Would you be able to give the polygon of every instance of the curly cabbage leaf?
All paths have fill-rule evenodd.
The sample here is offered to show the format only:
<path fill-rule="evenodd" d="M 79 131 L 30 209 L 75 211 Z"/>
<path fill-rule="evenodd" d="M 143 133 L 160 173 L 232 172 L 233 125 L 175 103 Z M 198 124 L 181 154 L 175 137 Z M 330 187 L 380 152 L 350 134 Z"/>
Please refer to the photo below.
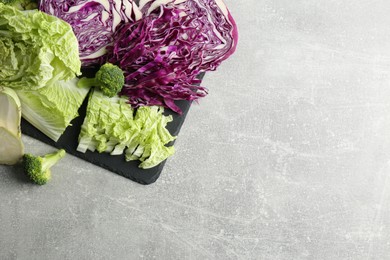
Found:
<path fill-rule="evenodd" d="M 88 150 L 101 153 L 106 152 L 112 155 L 119 155 L 124 153 L 127 161 L 136 160 L 141 161 L 139 167 L 145 169 L 154 167 L 169 157 L 174 154 L 174 146 L 166 146 L 175 139 L 166 128 L 167 124 L 172 121 L 172 116 L 163 116 L 163 107 L 152 106 L 139 108 L 135 111 L 127 102 L 127 99 L 119 97 L 108 98 L 99 91 L 95 90 L 89 97 L 86 116 L 82 125 L 79 137 L 79 143 L 77 150 L 84 153 Z"/>
<path fill-rule="evenodd" d="M 31 10 L 36 9 L 38 8 L 38 4 L 36 0 L 0 0 L 0 4 L 1 3 L 12 6 L 13 7 L 19 10 Z"/>
<path fill-rule="evenodd" d="M 53 16 L 35 10 L 27 11 L 20 11 L 12 7 L 0 3 L 0 80 L 0 85 L 13 88 L 24 89 L 37 89 L 49 85 L 58 80 L 69 80 L 80 74 L 80 69 L 81 65 L 78 54 L 78 42 L 69 24 Z"/>
<path fill-rule="evenodd" d="M 176 112 L 181 112 L 174 102 L 176 100 L 196 100 L 207 95 L 207 89 L 198 85 L 201 81 L 196 77 L 201 73 L 214 70 L 235 51 L 237 43 L 237 27 L 228 10 L 221 0 L 155 1 L 140 1 L 139 5 L 143 18 L 133 23 L 127 23 L 117 30 L 114 36 L 115 40 L 114 46 L 109 48 L 109 62 L 117 65 L 125 71 L 126 81 L 121 94 L 128 96 L 129 102 L 134 107 L 145 105 L 159 105 L 167 107 Z"/>
<path fill-rule="evenodd" d="M 113 44 L 113 34 L 120 24 L 132 22 L 140 18 L 141 14 L 135 2 L 131 0 L 104 0 L 100 1 L 86 0 L 41 0 L 38 8 L 42 11 L 60 18 L 71 25 L 79 42 L 79 53 L 83 66 L 102 65 L 105 61 L 106 47 Z"/>

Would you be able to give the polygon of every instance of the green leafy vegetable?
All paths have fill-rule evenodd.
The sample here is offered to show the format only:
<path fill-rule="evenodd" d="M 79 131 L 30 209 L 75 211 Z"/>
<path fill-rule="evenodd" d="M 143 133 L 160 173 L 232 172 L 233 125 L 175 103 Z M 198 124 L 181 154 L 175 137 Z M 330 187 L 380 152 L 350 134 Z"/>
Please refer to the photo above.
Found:
<path fill-rule="evenodd" d="M 26 11 L 20 11 L 13 7 L 0 3 L 0 85 L 13 88 L 28 90 L 36 89 L 50 85 L 59 80 L 69 80 L 80 74 L 81 63 L 79 58 L 78 49 L 78 43 L 70 25 L 58 18 L 36 10 Z"/>
<path fill-rule="evenodd" d="M 166 145 L 175 139 L 166 128 L 167 124 L 172 121 L 172 116 L 163 116 L 163 107 L 154 106 L 148 107 L 144 106 L 137 109 L 134 116 L 134 111 L 128 103 L 126 98 L 116 97 L 108 98 L 99 91 L 95 90 L 90 95 L 88 104 L 86 117 L 82 126 L 79 138 L 79 144 L 77 150 L 84 153 L 88 150 L 101 152 L 107 152 L 113 155 L 119 155 L 125 153 L 125 157 L 127 161 L 134 160 L 141 160 L 139 167 L 145 169 L 154 167 L 170 156 L 174 154 L 174 147 Z"/>
<path fill-rule="evenodd" d="M 30 91 L 16 90 L 17 93 L 22 103 L 22 114 L 24 119 L 25 119 L 51 139 L 57 141 L 74 118 L 78 116 L 78 110 L 88 93 L 89 89 L 77 87 L 78 78 L 73 79 L 68 81 L 58 81 L 49 86 L 44 87 L 36 90 Z"/>
<path fill-rule="evenodd" d="M 38 4 L 37 1 L 33 0 L 0 0 L 0 3 L 2 3 L 6 5 L 9 5 L 19 10 L 29 10 L 36 9 L 38 8 Z"/>
<path fill-rule="evenodd" d="M 41 185 L 46 184 L 51 178 L 51 169 L 59 160 L 63 158 L 66 154 L 65 150 L 61 149 L 58 151 L 41 156 L 37 156 L 30 154 L 24 154 L 23 159 L 23 165 L 25 172 L 30 178 L 34 183 Z"/>
<path fill-rule="evenodd" d="M 103 93 L 105 95 L 109 97 L 114 97 L 122 89 L 125 80 L 123 71 L 117 66 L 110 63 L 106 63 L 100 67 L 95 76 L 95 78 L 87 78 L 85 77 L 81 78 L 77 85 L 80 87 L 91 87 L 93 86 L 99 88 Z"/>
<path fill-rule="evenodd" d="M 20 124 L 21 120 L 21 104 L 19 99 L 16 93 L 11 88 L 0 87 L 0 164 L 5 164 L 12 165 L 17 163 L 22 157 L 24 148 L 21 138 Z"/>

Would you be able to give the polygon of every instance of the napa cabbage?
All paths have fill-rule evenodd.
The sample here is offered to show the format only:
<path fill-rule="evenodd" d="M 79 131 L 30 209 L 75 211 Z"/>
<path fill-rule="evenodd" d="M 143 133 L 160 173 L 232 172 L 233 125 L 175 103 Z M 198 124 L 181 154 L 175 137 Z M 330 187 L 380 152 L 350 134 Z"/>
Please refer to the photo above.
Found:
<path fill-rule="evenodd" d="M 21 11 L 11 6 L 0 3 L 0 81 L 0 86 L 18 89 L 33 90 L 50 85 L 59 80 L 69 80 L 80 74 L 81 64 L 78 53 L 78 41 L 74 34 L 70 25 L 58 18 L 44 13 L 37 10 Z"/>

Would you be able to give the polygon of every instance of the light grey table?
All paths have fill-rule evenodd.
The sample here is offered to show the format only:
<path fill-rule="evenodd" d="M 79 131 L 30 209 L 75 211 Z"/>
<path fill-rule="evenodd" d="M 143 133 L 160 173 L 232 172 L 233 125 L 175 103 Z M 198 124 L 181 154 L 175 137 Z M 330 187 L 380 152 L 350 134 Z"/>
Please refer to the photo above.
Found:
<path fill-rule="evenodd" d="M 154 185 L 142 186 L 69 155 L 55 167 L 53 181 L 47 185 L 40 187 L 27 183 L 17 167 L 0 167 L 0 259 L 313 259 L 390 259 L 390 1 L 353 1 L 225 0 L 239 26 L 240 40 L 237 52 L 215 72 L 206 75 L 204 82 L 211 94 L 192 107 L 176 143 L 177 153 L 168 161 L 160 178 Z M 54 148 L 23 135 L 27 152 L 46 153 Z"/>

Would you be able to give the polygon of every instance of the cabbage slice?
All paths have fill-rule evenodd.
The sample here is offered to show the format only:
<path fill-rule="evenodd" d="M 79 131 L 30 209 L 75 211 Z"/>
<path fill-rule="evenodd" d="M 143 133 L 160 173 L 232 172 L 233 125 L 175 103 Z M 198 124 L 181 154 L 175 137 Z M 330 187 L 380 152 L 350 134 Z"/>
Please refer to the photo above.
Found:
<path fill-rule="evenodd" d="M 119 97 L 108 98 L 96 89 L 89 97 L 86 116 L 82 125 L 79 137 L 79 144 L 76 150 L 84 153 L 88 150 L 101 153 L 105 152 L 114 155 L 118 155 L 125 154 L 126 161 L 136 160 L 140 161 L 139 167 L 145 169 L 154 167 L 175 153 L 174 146 L 168 146 L 169 143 L 175 139 L 166 128 L 167 124 L 172 121 L 172 116 L 164 116 L 162 107 L 153 106 L 149 107 L 140 107 L 136 111 L 127 103 L 127 99 Z"/>

